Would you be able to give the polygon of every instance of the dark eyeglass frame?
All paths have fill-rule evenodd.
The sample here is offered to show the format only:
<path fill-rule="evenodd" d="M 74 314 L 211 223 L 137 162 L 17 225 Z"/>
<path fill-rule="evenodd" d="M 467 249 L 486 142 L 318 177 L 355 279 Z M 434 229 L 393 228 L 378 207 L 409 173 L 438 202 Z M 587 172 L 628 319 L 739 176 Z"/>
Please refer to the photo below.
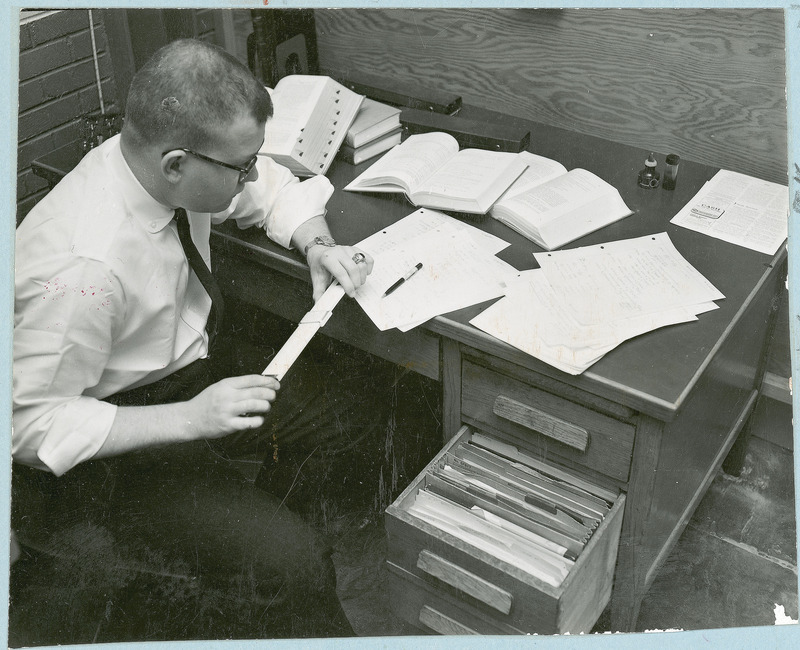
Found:
<path fill-rule="evenodd" d="M 243 167 L 224 162 L 194 151 L 190 149 L 181 147 L 177 147 L 162 153 L 162 157 L 171 151 L 179 150 L 211 163 L 239 172 L 238 184 L 242 184 L 250 174 L 257 161 L 258 154 L 254 155 L 252 159 Z"/>

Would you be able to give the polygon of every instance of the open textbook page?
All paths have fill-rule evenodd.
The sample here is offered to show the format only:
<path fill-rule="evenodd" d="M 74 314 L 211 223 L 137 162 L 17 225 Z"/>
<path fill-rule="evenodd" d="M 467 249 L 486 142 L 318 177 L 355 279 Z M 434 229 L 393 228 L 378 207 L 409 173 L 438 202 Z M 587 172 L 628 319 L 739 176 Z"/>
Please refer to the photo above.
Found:
<path fill-rule="evenodd" d="M 499 197 L 523 172 L 527 166 L 525 158 L 517 153 L 470 149 L 460 150 L 456 139 L 442 132 L 411 135 L 401 144 L 392 149 L 343 189 L 351 191 L 404 193 L 414 205 L 462 212 L 484 214 Z"/>
<path fill-rule="evenodd" d="M 490 210 L 490 215 L 548 250 L 553 250 L 633 213 L 624 202 L 617 189 L 596 175 L 584 169 L 574 169 L 568 172 L 561 165 L 562 173 L 557 173 L 557 167 L 544 165 L 539 161 L 531 160 L 527 171 L 505 192 Z"/>

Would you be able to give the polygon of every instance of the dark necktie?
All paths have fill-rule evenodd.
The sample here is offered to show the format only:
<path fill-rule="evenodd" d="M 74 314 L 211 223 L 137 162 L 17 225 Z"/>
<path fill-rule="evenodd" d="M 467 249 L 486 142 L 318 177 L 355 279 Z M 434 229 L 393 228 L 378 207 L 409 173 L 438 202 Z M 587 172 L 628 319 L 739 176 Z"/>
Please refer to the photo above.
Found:
<path fill-rule="evenodd" d="M 190 267 L 197 277 L 211 298 L 212 304 L 206 328 L 209 336 L 209 351 L 211 348 L 214 340 L 221 326 L 224 313 L 224 299 L 217 283 L 191 238 L 189 221 L 186 212 L 183 208 L 177 208 L 175 213 L 178 235 Z"/>

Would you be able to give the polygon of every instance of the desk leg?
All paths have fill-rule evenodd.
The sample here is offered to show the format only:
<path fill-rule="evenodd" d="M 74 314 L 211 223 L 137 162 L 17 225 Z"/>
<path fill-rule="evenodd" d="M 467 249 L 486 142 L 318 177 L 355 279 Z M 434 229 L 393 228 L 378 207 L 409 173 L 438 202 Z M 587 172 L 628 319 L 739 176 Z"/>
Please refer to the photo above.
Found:
<path fill-rule="evenodd" d="M 457 433 L 461 426 L 461 353 L 459 344 L 443 336 L 441 343 L 441 356 L 443 403 L 443 420 L 442 427 L 444 442 L 448 441 Z"/>
<path fill-rule="evenodd" d="M 653 491 L 659 457 L 663 423 L 642 415 L 637 428 L 622 531 L 620 540 L 614 584 L 611 597 L 611 631 L 634 632 L 639 610 L 646 591 L 646 578 L 649 567 L 646 540 L 646 530 L 651 508 Z"/>
<path fill-rule="evenodd" d="M 767 325 L 767 331 L 762 348 L 762 352 L 756 374 L 756 388 L 760 391 L 768 367 L 771 345 L 774 335 L 783 296 L 781 283 L 777 283 L 775 293 L 772 299 Z M 725 473 L 732 476 L 740 476 L 743 468 L 752 433 L 752 415 L 750 415 L 747 422 L 724 461 L 722 467 Z M 781 272 L 780 278 L 785 278 L 785 271 Z M 788 299 L 787 295 L 784 299 Z"/>

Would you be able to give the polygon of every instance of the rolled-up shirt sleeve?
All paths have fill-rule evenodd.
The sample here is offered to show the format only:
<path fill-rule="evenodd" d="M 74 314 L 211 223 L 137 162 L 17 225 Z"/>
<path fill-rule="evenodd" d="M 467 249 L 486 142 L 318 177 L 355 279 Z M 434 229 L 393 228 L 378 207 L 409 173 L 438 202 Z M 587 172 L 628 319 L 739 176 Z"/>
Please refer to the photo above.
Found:
<path fill-rule="evenodd" d="M 50 471 L 57 475 L 94 456 L 106 439 L 116 416 L 116 406 L 83 394 L 98 383 L 109 357 L 114 331 L 121 319 L 118 284 L 102 263 L 86 259 L 76 262 L 74 258 L 61 264 L 56 260 L 39 268 L 28 268 L 17 274 L 16 290 L 13 373 L 14 395 L 12 454 L 15 461 Z"/>
<path fill-rule="evenodd" d="M 291 239 L 296 229 L 306 221 L 312 218 L 325 215 L 325 207 L 333 192 L 333 187 L 327 177 L 320 175 L 301 181 L 288 170 L 268 157 L 260 156 L 257 165 L 259 177 L 256 181 L 247 183 L 244 189 L 226 212 L 212 215 L 212 222 L 218 223 L 228 218 L 234 218 L 240 228 L 255 226 L 263 228 L 271 239 L 287 249 L 291 248 Z"/>

